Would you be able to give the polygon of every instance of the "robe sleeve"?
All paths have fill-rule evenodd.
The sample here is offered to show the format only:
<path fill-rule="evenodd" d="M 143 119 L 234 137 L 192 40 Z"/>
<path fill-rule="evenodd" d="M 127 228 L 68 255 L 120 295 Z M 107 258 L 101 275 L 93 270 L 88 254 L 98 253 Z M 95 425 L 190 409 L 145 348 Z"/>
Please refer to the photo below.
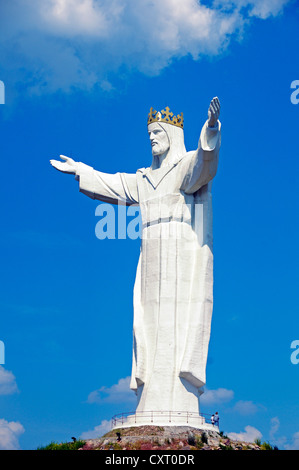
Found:
<path fill-rule="evenodd" d="M 130 205 L 134 204 L 138 204 L 138 195 L 136 174 L 119 173 L 113 174 L 109 174 L 97 171 L 85 164 L 81 162 L 77 164 L 76 178 L 79 182 L 79 190 L 90 198 L 114 204 Z"/>
<path fill-rule="evenodd" d="M 218 121 L 215 127 L 208 127 L 208 122 L 205 123 L 202 129 L 197 150 L 193 152 L 189 152 L 182 162 L 182 172 L 183 170 L 181 190 L 188 194 L 192 194 L 213 179 L 216 174 L 218 163 L 218 158 L 221 141 L 221 123 Z"/>

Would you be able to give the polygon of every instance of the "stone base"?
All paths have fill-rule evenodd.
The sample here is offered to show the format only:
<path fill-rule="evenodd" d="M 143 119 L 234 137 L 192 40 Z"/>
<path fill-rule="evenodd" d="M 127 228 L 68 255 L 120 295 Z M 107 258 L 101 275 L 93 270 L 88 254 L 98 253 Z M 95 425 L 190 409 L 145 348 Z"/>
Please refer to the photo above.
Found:
<path fill-rule="evenodd" d="M 146 450 L 155 452 L 160 451 L 178 450 L 182 451 L 211 450 L 259 450 L 262 448 L 256 444 L 242 441 L 234 441 L 225 436 L 221 435 L 214 430 L 198 430 L 192 427 L 180 426 L 139 426 L 115 429 L 110 431 L 100 438 L 87 440 L 82 450 Z M 118 436 L 119 432 L 120 438 Z"/>
<path fill-rule="evenodd" d="M 118 428 L 110 431 L 100 438 L 87 440 L 83 450 L 91 450 L 95 449 L 104 450 L 180 450 L 198 450 L 202 449 L 206 450 L 212 446 L 218 447 L 222 438 L 216 430 L 199 430 L 193 427 L 187 426 L 137 426 Z M 120 440 L 116 437 L 120 434 Z"/>

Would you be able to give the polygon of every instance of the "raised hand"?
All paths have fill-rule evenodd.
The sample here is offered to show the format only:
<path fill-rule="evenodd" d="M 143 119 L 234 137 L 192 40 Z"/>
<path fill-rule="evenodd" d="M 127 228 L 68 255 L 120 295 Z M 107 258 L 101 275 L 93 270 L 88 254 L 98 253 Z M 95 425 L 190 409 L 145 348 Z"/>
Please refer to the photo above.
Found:
<path fill-rule="evenodd" d="M 218 120 L 220 113 L 220 103 L 218 97 L 214 97 L 211 101 L 208 112 L 208 126 L 211 127 L 215 127 L 216 124 Z"/>
<path fill-rule="evenodd" d="M 60 155 L 60 158 L 66 162 L 62 162 L 57 160 L 50 160 L 51 165 L 58 170 L 64 173 L 72 174 L 76 174 L 77 164 L 72 158 L 67 157 L 63 155 Z"/>

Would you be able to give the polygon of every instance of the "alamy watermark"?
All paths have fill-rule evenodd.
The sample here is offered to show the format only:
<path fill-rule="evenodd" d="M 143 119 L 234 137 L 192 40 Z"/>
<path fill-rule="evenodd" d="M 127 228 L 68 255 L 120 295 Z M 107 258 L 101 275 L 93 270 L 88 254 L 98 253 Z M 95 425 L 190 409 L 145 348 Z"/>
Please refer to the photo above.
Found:
<path fill-rule="evenodd" d="M 1 365 L 5 364 L 5 347 L 4 342 L 0 340 L 0 365 L 3 364 Z"/>
<path fill-rule="evenodd" d="M 291 353 L 290 359 L 292 364 L 296 365 L 299 364 L 299 340 L 293 340 L 291 344 L 290 348 L 295 350 Z"/>
<path fill-rule="evenodd" d="M 297 105 L 299 102 L 299 80 L 293 80 L 291 84 L 291 89 L 293 89 L 296 91 L 293 91 L 290 97 L 291 103 L 295 105 Z"/>
<path fill-rule="evenodd" d="M 196 237 L 199 245 L 203 245 L 205 228 L 204 225 L 204 203 L 186 204 L 181 202 L 171 205 L 161 203 L 153 204 L 129 205 L 131 206 L 118 205 L 116 211 L 116 207 L 110 204 L 102 203 L 97 206 L 95 212 L 96 217 L 100 217 L 95 227 L 95 235 L 99 240 L 110 239 L 129 239 L 133 240 L 140 239 L 182 239 L 192 241 Z"/>
<path fill-rule="evenodd" d="M 126 239 L 128 238 L 133 240 L 141 238 L 142 224 L 140 210 L 139 206 L 132 205 L 130 206 L 118 205 L 118 210 L 110 204 L 103 203 L 98 205 L 95 211 L 95 215 L 100 218 L 95 227 L 95 232 L 96 236 L 99 240 L 110 239 Z"/>
<path fill-rule="evenodd" d="M 0 80 L 0 105 L 3 104 L 5 104 L 5 87 L 4 82 Z"/>

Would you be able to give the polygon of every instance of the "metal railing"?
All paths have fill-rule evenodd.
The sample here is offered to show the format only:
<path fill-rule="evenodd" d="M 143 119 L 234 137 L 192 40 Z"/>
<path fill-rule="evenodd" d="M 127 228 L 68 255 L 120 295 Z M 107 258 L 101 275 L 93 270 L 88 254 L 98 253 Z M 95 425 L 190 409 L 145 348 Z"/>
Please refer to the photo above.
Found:
<path fill-rule="evenodd" d="M 154 421 L 157 423 L 162 420 L 167 423 L 178 422 L 179 418 L 184 419 L 185 423 L 192 424 L 195 420 L 199 421 L 201 417 L 203 422 L 203 423 L 214 424 L 217 429 L 219 425 L 219 421 L 217 424 L 212 423 L 211 419 L 212 415 L 208 414 L 183 411 L 144 411 L 140 412 L 128 412 L 117 414 L 112 417 L 112 428 L 125 425 L 126 423 L 135 424 L 141 423 L 145 421 L 149 423 L 154 423 Z"/>

